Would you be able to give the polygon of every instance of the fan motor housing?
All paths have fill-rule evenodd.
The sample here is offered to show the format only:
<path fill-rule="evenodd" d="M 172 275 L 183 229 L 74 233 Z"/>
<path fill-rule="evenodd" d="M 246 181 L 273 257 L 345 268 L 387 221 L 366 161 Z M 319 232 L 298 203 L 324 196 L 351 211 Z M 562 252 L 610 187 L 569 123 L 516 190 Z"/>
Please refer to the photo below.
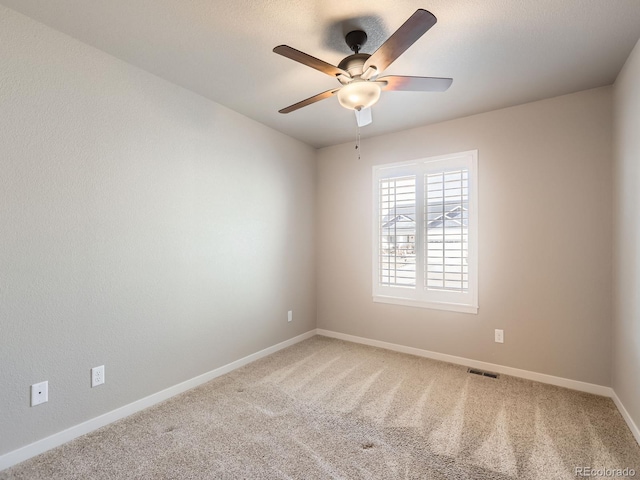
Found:
<path fill-rule="evenodd" d="M 350 74 L 352 78 L 362 75 L 363 71 L 363 67 L 366 60 L 372 55 L 368 54 L 357 53 L 349 56 L 345 58 L 339 63 L 338 68 L 345 70 Z"/>

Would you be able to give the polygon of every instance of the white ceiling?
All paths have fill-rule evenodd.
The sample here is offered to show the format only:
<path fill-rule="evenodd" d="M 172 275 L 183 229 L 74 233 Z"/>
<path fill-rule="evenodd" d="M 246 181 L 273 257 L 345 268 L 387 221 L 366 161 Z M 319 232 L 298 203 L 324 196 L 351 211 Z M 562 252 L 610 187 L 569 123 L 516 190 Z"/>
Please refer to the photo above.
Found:
<path fill-rule="evenodd" d="M 371 37 L 362 52 L 371 53 L 418 8 L 425 8 L 437 16 L 439 22 L 387 69 L 386 74 L 453 77 L 453 85 L 446 93 L 386 92 L 373 108 L 373 124 L 362 129 L 363 138 L 609 84 L 613 82 L 640 35 L 640 0 L 432 0 L 428 2 L 408 0 L 108 0 L 0 0 L 3 4 L 82 41 L 316 147 L 354 140 L 356 130 L 354 113 L 339 106 L 335 97 L 283 116 L 278 109 L 339 85 L 335 79 L 271 52 L 272 48 L 284 43 L 335 65 L 350 52 L 343 39 L 345 33 L 359 26 Z"/>

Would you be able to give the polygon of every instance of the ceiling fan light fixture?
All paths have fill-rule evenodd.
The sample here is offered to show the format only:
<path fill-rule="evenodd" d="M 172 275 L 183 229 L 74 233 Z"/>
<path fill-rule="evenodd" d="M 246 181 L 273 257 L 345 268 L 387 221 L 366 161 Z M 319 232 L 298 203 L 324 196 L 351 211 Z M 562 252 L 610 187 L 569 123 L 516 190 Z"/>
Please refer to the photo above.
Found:
<path fill-rule="evenodd" d="M 379 100 L 382 90 L 436 92 L 446 91 L 452 83 L 452 78 L 426 77 L 414 77 L 390 75 L 378 77 L 386 69 L 437 22 L 436 16 L 424 9 L 417 9 L 413 15 L 403 24 L 372 54 L 360 53 L 361 48 L 367 40 L 367 34 L 361 30 L 350 31 L 345 37 L 346 43 L 354 53 L 346 57 L 335 66 L 286 45 L 279 45 L 272 50 L 278 54 L 319 71 L 338 80 L 343 87 L 325 91 L 278 111 L 284 114 L 289 113 L 337 94 L 339 102 L 345 109 L 355 110 L 358 126 L 371 124 L 371 112 L 369 108 Z"/>
<path fill-rule="evenodd" d="M 340 104 L 347 109 L 356 110 L 367 108 L 373 105 L 379 100 L 381 92 L 381 86 L 374 82 L 364 81 L 354 81 L 344 86 L 339 91 L 337 95 Z"/>

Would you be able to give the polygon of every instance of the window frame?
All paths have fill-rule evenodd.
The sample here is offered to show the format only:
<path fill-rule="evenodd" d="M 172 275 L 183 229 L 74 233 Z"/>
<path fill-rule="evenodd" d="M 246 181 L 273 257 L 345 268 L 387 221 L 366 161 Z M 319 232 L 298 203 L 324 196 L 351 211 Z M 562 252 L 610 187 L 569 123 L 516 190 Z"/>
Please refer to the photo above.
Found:
<path fill-rule="evenodd" d="M 408 161 L 383 164 L 373 166 L 373 219 L 372 292 L 374 302 L 476 314 L 478 309 L 478 150 L 468 151 L 429 157 Z M 468 215 L 468 292 L 449 292 L 425 288 L 424 257 L 426 253 L 425 240 L 425 178 L 427 174 L 455 170 L 462 168 L 468 169 L 468 200 L 469 204 Z M 415 207 L 416 225 L 415 249 L 416 255 L 416 283 L 414 287 L 386 286 L 380 284 L 380 180 L 388 178 L 402 177 L 408 175 L 416 175 L 416 203 Z"/>

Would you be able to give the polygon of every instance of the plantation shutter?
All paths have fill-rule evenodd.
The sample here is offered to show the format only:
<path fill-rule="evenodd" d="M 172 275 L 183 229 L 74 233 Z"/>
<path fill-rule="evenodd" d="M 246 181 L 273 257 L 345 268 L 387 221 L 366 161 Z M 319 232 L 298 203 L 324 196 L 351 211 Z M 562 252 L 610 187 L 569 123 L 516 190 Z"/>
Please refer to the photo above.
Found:
<path fill-rule="evenodd" d="M 469 173 L 467 169 L 425 174 L 425 225 L 426 229 L 425 242 L 425 285 L 427 289 L 442 290 L 456 292 L 467 292 L 469 287 L 468 245 L 469 235 L 469 192 L 468 183 Z"/>
<path fill-rule="evenodd" d="M 478 201 L 477 150 L 384 165 L 373 167 L 374 218 L 373 227 L 373 301 L 470 313 L 477 313 L 478 305 L 477 229 Z"/>
<path fill-rule="evenodd" d="M 416 175 L 410 175 L 402 177 L 379 179 L 379 219 L 379 259 L 380 285 L 387 286 L 393 286 L 416 287 L 416 253 L 415 249 L 416 233 Z"/>

